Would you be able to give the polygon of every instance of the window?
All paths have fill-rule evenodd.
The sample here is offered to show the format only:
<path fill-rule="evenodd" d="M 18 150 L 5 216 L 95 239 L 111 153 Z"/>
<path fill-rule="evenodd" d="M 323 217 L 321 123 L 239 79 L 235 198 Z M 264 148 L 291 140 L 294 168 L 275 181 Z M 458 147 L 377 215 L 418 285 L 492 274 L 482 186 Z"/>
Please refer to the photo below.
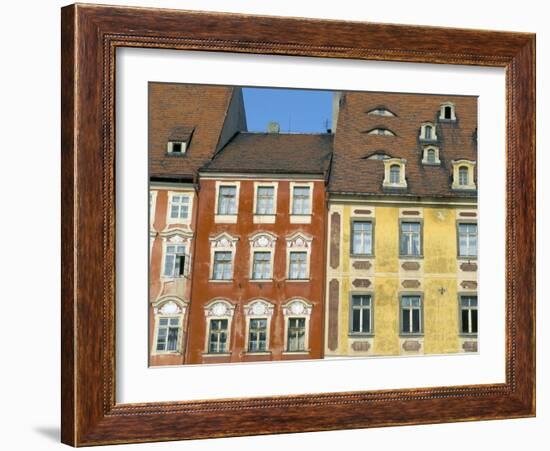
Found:
<path fill-rule="evenodd" d="M 208 353 L 214 354 L 219 353 L 226 353 L 228 350 L 227 344 L 228 340 L 228 319 L 211 319 L 210 322 L 209 338 L 208 347 Z"/>
<path fill-rule="evenodd" d="M 458 236 L 459 252 L 459 256 L 464 257 L 477 257 L 477 224 L 473 223 L 459 223 L 458 228 Z"/>
<path fill-rule="evenodd" d="M 427 125 L 425 128 L 424 138 L 430 140 L 428 139 L 432 139 L 432 126 Z"/>
<path fill-rule="evenodd" d="M 178 349 L 178 344 L 180 332 L 180 322 L 178 317 L 160 317 L 158 320 L 157 336 L 156 341 L 156 352 L 176 352 Z"/>
<path fill-rule="evenodd" d="M 427 162 L 430 164 L 435 164 L 436 160 L 436 154 L 434 149 L 428 149 L 427 154 Z"/>
<path fill-rule="evenodd" d="M 361 254 L 368 255 L 372 255 L 372 222 L 368 221 L 352 221 L 352 254 L 361 255 Z"/>
<path fill-rule="evenodd" d="M 455 110 L 455 106 L 453 103 L 447 102 L 442 104 L 441 104 L 439 117 L 441 120 L 452 121 L 456 120 Z"/>
<path fill-rule="evenodd" d="M 293 215 L 305 215 L 310 214 L 310 186 L 293 186 L 292 212 Z"/>
<path fill-rule="evenodd" d="M 272 186 L 257 186 L 257 195 L 256 214 L 263 215 L 269 215 L 274 214 L 274 198 L 275 188 Z"/>
<path fill-rule="evenodd" d="M 378 107 L 367 112 L 368 115 L 382 116 L 389 117 L 393 117 L 397 116 L 394 113 L 387 109 L 383 107 Z"/>
<path fill-rule="evenodd" d="M 478 330 L 478 309 L 477 296 L 473 295 L 464 295 L 460 297 L 460 312 L 461 330 L 460 328 L 462 334 L 477 334 Z"/>
<path fill-rule="evenodd" d="M 364 334 L 370 334 L 372 331 L 372 299 L 371 295 L 352 295 L 351 310 L 351 333 Z"/>
<path fill-rule="evenodd" d="M 164 277 L 183 277 L 186 273 L 186 264 L 189 262 L 186 262 L 186 249 L 184 245 L 167 244 L 165 249 L 164 270 Z"/>
<path fill-rule="evenodd" d="M 370 130 L 366 133 L 369 135 L 389 136 L 396 136 L 396 134 L 392 131 L 388 129 L 384 128 L 375 128 Z"/>
<path fill-rule="evenodd" d="M 218 209 L 217 213 L 220 215 L 233 215 L 237 214 L 236 205 L 236 196 L 237 190 L 236 186 L 223 186 L 223 185 L 219 187 L 218 204 Z"/>
<path fill-rule="evenodd" d="M 271 279 L 271 252 L 253 252 L 253 264 L 252 279 L 256 280 L 260 280 Z"/>
<path fill-rule="evenodd" d="M 294 352 L 305 351 L 306 322 L 305 318 L 288 318 L 288 323 L 287 351 Z"/>
<path fill-rule="evenodd" d="M 421 256 L 421 224 L 418 222 L 401 222 L 400 229 L 400 256 Z"/>
<path fill-rule="evenodd" d="M 232 280 L 232 251 L 214 251 L 214 261 L 212 278 L 215 280 Z"/>
<path fill-rule="evenodd" d="M 384 160 L 389 159 L 392 157 L 390 155 L 382 151 L 380 151 L 368 155 L 362 158 L 372 160 Z"/>
<path fill-rule="evenodd" d="M 421 297 L 417 295 L 407 295 L 401 297 L 401 334 L 418 334 L 422 333 L 422 304 Z"/>
<path fill-rule="evenodd" d="M 469 184 L 468 169 L 466 166 L 463 166 L 459 167 L 459 185 L 464 186 L 468 185 Z"/>
<path fill-rule="evenodd" d="M 259 319 L 255 318 L 250 320 L 249 326 L 248 347 L 248 352 L 265 352 L 267 349 L 267 319 L 263 318 Z"/>
<path fill-rule="evenodd" d="M 307 252 L 292 252 L 292 250 L 289 254 L 290 261 L 289 264 L 289 279 L 298 280 L 303 280 L 308 278 L 307 263 Z"/>
<path fill-rule="evenodd" d="M 420 133 L 419 137 L 421 140 L 428 141 L 435 141 L 437 138 L 436 133 L 436 129 L 433 123 L 429 122 L 426 122 L 421 125 Z"/>
<path fill-rule="evenodd" d="M 445 106 L 444 109 L 444 118 L 447 119 L 451 119 L 452 117 L 452 110 L 451 106 Z"/>
<path fill-rule="evenodd" d="M 392 165 L 390 168 L 390 183 L 393 184 L 398 184 L 400 181 L 400 166 L 398 165 Z"/>
<path fill-rule="evenodd" d="M 181 155 L 185 154 L 187 147 L 186 142 L 178 141 L 169 141 L 167 147 L 168 154 L 169 153 L 177 155 Z"/>
<path fill-rule="evenodd" d="M 170 219 L 188 219 L 189 215 L 189 196 L 185 195 L 173 194 L 170 201 Z"/>

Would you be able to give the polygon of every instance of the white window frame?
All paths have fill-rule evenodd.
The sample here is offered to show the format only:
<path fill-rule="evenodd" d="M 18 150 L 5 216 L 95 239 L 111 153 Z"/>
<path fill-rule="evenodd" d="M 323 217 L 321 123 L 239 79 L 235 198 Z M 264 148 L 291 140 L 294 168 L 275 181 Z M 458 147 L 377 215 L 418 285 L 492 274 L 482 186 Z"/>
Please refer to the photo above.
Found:
<path fill-rule="evenodd" d="M 425 141 L 431 142 L 432 141 L 437 141 L 437 136 L 436 127 L 434 123 L 430 122 L 425 122 L 421 124 L 420 132 L 419 136 L 420 140 Z M 430 126 L 432 131 L 432 134 L 430 138 L 426 138 L 426 127 L 427 127 Z"/>
<path fill-rule="evenodd" d="M 289 194 L 290 196 L 289 207 L 290 223 L 308 224 L 311 223 L 311 218 L 313 209 L 314 191 L 314 182 L 290 182 L 289 188 L 290 190 Z M 298 214 L 293 213 L 294 209 L 294 189 L 301 187 L 309 187 L 309 212 Z"/>
<path fill-rule="evenodd" d="M 150 230 L 154 230 L 154 225 L 156 213 L 156 205 L 158 192 L 159 191 L 150 189 L 149 192 L 149 228 Z"/>
<path fill-rule="evenodd" d="M 458 258 L 463 259 L 476 259 L 478 254 L 478 241 L 479 233 L 478 228 L 477 221 L 459 220 L 457 222 L 457 252 Z M 476 239 L 476 243 L 475 254 L 462 254 L 460 244 L 461 233 L 460 228 L 464 225 L 476 225 L 476 234 L 475 232 Z M 471 247 L 470 242 L 471 238 L 469 233 L 467 236 L 468 245 L 467 246 L 469 250 Z"/>
<path fill-rule="evenodd" d="M 187 141 L 169 140 L 167 143 L 167 153 L 175 155 L 185 155 L 187 152 Z M 174 144 L 181 144 L 182 148 L 181 152 L 174 152 L 173 147 L 174 149 Z"/>
<path fill-rule="evenodd" d="M 161 279 L 166 280 L 171 280 L 184 278 L 186 277 L 185 270 L 183 276 L 171 276 L 165 275 L 165 270 L 167 246 L 172 245 L 185 247 L 184 255 L 186 255 L 188 260 L 188 266 L 189 270 L 188 274 L 190 273 L 191 263 L 191 254 L 190 254 L 192 234 L 188 231 L 180 229 L 171 229 L 160 234 L 162 239 L 162 250 L 161 273 Z"/>
<path fill-rule="evenodd" d="M 401 293 L 399 297 L 399 331 L 400 335 L 404 337 L 415 336 L 424 336 L 424 299 L 422 293 Z M 417 332 L 404 331 L 403 319 L 403 309 L 405 308 L 409 309 L 409 323 L 410 329 L 412 329 L 413 323 L 413 316 L 412 311 L 418 309 L 419 311 L 419 331 Z M 409 298 L 414 297 L 419 299 L 419 307 L 411 306 L 403 307 L 403 298 Z"/>
<path fill-rule="evenodd" d="M 154 325 L 151 355 L 164 355 L 169 354 L 181 355 L 183 352 L 183 321 L 187 311 L 188 303 L 182 299 L 174 296 L 163 296 L 153 303 Z M 160 318 L 178 318 L 178 334 L 176 350 L 175 351 L 165 350 L 157 350 L 158 338 L 158 334 L 160 326 Z"/>
<path fill-rule="evenodd" d="M 185 191 L 168 191 L 167 195 L 168 197 L 166 217 L 166 224 L 184 224 L 189 225 L 192 221 L 194 194 L 193 192 Z M 171 211 L 173 199 L 174 196 L 178 196 L 187 197 L 188 201 L 188 213 L 187 218 L 171 218 Z"/>
<path fill-rule="evenodd" d="M 350 292 L 349 303 L 349 336 L 374 336 L 374 293 L 370 291 L 368 292 Z M 354 310 L 361 310 L 363 309 L 354 308 L 353 301 L 353 296 L 365 296 L 369 297 L 370 305 L 368 306 L 369 314 L 370 328 L 368 332 L 358 331 L 353 331 L 353 314 Z M 361 314 L 360 319 L 360 324 L 362 325 L 363 318 Z"/>
<path fill-rule="evenodd" d="M 245 354 L 255 355 L 270 354 L 270 349 L 271 321 L 274 310 L 274 304 L 264 299 L 255 299 L 244 305 L 244 312 L 246 320 L 245 341 Z M 250 335 L 250 322 L 255 319 L 259 320 L 263 319 L 267 321 L 266 330 L 266 347 L 265 351 L 250 351 L 249 349 L 250 341 L 249 343 Z"/>
<path fill-rule="evenodd" d="M 215 198 L 214 207 L 215 223 L 237 223 L 237 220 L 239 211 L 240 189 L 240 181 L 231 181 L 217 180 L 215 186 Z M 227 214 L 219 214 L 218 212 L 220 189 L 223 185 L 223 187 L 230 186 L 235 187 L 235 213 Z"/>
<path fill-rule="evenodd" d="M 479 306 L 477 293 L 458 293 L 459 309 L 459 335 L 463 336 L 472 337 L 477 337 L 479 330 Z M 468 332 L 463 332 L 463 327 L 462 314 L 463 310 L 468 310 Z M 476 306 L 463 306 L 462 303 L 463 298 L 467 298 L 476 297 Z M 477 313 L 477 332 L 472 332 L 472 310 L 475 310 Z"/>
<path fill-rule="evenodd" d="M 302 232 L 296 232 L 286 237 L 286 278 L 287 282 L 309 282 L 311 276 L 310 272 L 311 252 L 313 237 Z M 306 279 L 290 279 L 290 252 L 306 252 Z"/>
<path fill-rule="evenodd" d="M 462 159 L 460 160 L 452 160 L 451 162 L 453 170 L 453 180 L 451 188 L 457 190 L 476 190 L 475 175 L 475 170 L 476 162 L 469 160 Z M 461 167 L 466 167 L 468 170 L 468 183 L 465 185 L 460 183 L 459 176 L 459 171 Z"/>
<path fill-rule="evenodd" d="M 420 219 L 402 219 L 402 217 L 399 221 L 399 233 L 398 242 L 399 258 L 412 259 L 423 259 L 423 221 Z M 419 228 L 418 235 L 418 240 L 419 254 L 412 253 L 412 239 L 409 239 L 409 248 L 406 253 L 402 253 L 401 243 L 403 234 L 412 235 L 414 233 L 409 231 L 403 232 L 403 224 L 418 224 Z"/>
<path fill-rule="evenodd" d="M 249 278 L 251 282 L 269 282 L 273 280 L 274 266 L 274 260 L 277 237 L 273 234 L 269 232 L 262 231 L 255 233 L 249 237 L 250 249 L 249 259 L 250 265 Z M 270 277 L 266 279 L 254 279 L 254 256 L 255 252 L 268 252 L 270 255 Z"/>
<path fill-rule="evenodd" d="M 206 323 L 204 346 L 204 355 L 218 356 L 231 355 L 231 350 L 232 321 L 234 316 L 235 306 L 226 299 L 220 298 L 216 298 L 204 306 L 205 319 Z M 225 320 L 228 322 L 227 329 L 226 352 L 220 353 L 210 353 L 210 328 L 212 320 Z"/>
<path fill-rule="evenodd" d="M 232 282 L 234 278 L 235 268 L 235 261 L 236 245 L 239 238 L 231 235 L 226 232 L 221 233 L 209 238 L 211 250 L 210 255 L 209 278 L 209 282 L 223 283 Z M 231 279 L 214 279 L 214 258 L 215 252 L 231 252 L 232 275 Z"/>
<path fill-rule="evenodd" d="M 406 159 L 398 158 L 391 158 L 383 160 L 384 166 L 384 176 L 383 187 L 394 188 L 407 188 L 406 171 Z M 390 173 L 391 167 L 396 165 L 400 167 L 400 179 L 398 183 L 392 183 L 390 177 Z"/>
<path fill-rule="evenodd" d="M 441 163 L 439 155 L 439 147 L 435 146 L 425 146 L 423 150 L 423 156 L 422 163 L 425 165 L 439 166 Z M 429 151 L 434 151 L 435 157 L 435 158 L 434 162 L 430 162 L 428 156 Z"/>
<path fill-rule="evenodd" d="M 284 327 L 284 349 L 283 354 L 308 354 L 310 351 L 309 344 L 310 326 L 310 319 L 313 305 L 301 298 L 293 298 L 283 305 Z M 305 320 L 304 350 L 292 351 L 288 351 L 288 341 L 289 319 L 304 318 Z"/>
<path fill-rule="evenodd" d="M 254 182 L 254 187 L 253 210 L 253 223 L 260 224 L 271 224 L 275 223 L 276 219 L 277 211 L 278 187 L 278 182 Z M 273 209 L 272 213 L 268 214 L 260 214 L 257 212 L 258 204 L 258 192 L 259 188 L 263 188 L 268 187 L 273 188 Z"/>
<path fill-rule="evenodd" d="M 455 104 L 451 102 L 445 102 L 440 105 L 440 112 L 439 119 L 443 121 L 456 121 L 456 117 Z M 445 108 L 450 106 L 451 110 L 451 118 L 445 118 Z"/>

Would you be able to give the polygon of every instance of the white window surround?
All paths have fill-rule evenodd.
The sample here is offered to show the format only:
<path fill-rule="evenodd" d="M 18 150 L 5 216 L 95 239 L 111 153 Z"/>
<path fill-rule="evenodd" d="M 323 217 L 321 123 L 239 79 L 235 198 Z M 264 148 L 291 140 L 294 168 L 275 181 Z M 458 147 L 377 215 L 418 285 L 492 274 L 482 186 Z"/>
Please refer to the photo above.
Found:
<path fill-rule="evenodd" d="M 161 278 L 165 280 L 168 279 L 174 279 L 174 276 L 165 276 L 165 267 L 167 246 L 171 245 L 180 246 L 185 246 L 185 255 L 189 260 L 187 263 L 190 269 L 190 252 L 193 234 L 188 230 L 177 228 L 172 228 L 159 233 L 162 239 L 162 255 Z"/>
<path fill-rule="evenodd" d="M 239 238 L 231 235 L 226 232 L 223 232 L 209 238 L 211 250 L 210 254 L 210 268 L 209 272 L 210 282 L 231 282 L 233 279 L 235 266 L 234 261 L 235 259 L 236 245 Z M 222 251 L 231 252 L 231 260 L 233 278 L 229 279 L 213 279 L 214 263 L 214 255 L 216 251 Z"/>
<path fill-rule="evenodd" d="M 392 158 L 383 160 L 384 166 L 384 176 L 383 187 L 400 188 L 407 188 L 407 184 L 405 172 L 406 168 L 406 160 L 399 158 Z M 397 165 L 398 165 L 400 169 L 400 177 L 398 183 L 391 183 L 390 173 L 391 167 Z"/>
<path fill-rule="evenodd" d="M 182 354 L 183 321 L 184 318 L 187 311 L 188 303 L 179 297 L 173 296 L 163 296 L 152 303 L 154 318 L 154 332 L 151 355 L 172 354 Z M 159 324 L 161 318 L 176 318 L 178 321 L 178 331 L 177 346 L 175 351 L 169 351 L 165 350 L 157 351 Z"/>
<path fill-rule="evenodd" d="M 192 217 L 194 196 L 194 192 L 186 191 L 168 191 L 167 195 L 168 197 L 167 207 L 166 222 L 168 224 L 190 224 Z M 171 212 L 172 202 L 173 196 L 184 196 L 188 198 L 188 211 L 187 218 L 171 218 Z"/>
<path fill-rule="evenodd" d="M 254 182 L 253 214 L 253 223 L 258 224 L 271 224 L 275 223 L 276 219 L 277 210 L 278 188 L 278 182 Z M 258 201 L 258 187 L 273 187 L 273 210 L 271 214 L 261 214 L 257 213 Z"/>
<path fill-rule="evenodd" d="M 430 122 L 425 122 L 421 124 L 421 125 L 419 137 L 421 141 L 436 141 L 437 139 L 436 128 L 434 123 Z M 426 127 L 431 127 L 431 137 L 426 137 Z"/>
<path fill-rule="evenodd" d="M 293 298 L 282 306 L 284 318 L 284 349 L 283 354 L 309 354 L 309 328 L 310 318 L 313 306 L 308 302 L 301 298 Z M 289 319 L 293 318 L 305 318 L 305 326 L 304 349 L 303 351 L 288 351 L 288 337 Z"/>
<path fill-rule="evenodd" d="M 256 354 L 270 354 L 270 336 L 271 320 L 274 310 L 274 305 L 268 301 L 260 298 L 261 299 L 255 299 L 244 305 L 244 312 L 246 319 L 245 344 L 245 353 L 253 355 Z M 254 319 L 265 319 L 267 323 L 266 330 L 266 350 L 264 351 L 253 352 L 249 351 L 249 343 L 250 321 Z"/>
<path fill-rule="evenodd" d="M 273 233 L 261 231 L 255 233 L 249 237 L 250 247 L 250 269 L 249 273 L 250 281 L 264 282 L 268 282 L 273 280 L 275 245 L 277 238 Z M 270 272 L 271 270 L 270 278 L 266 279 L 254 279 L 254 252 L 270 252 Z"/>
<path fill-rule="evenodd" d="M 453 170 L 452 184 L 451 187 L 452 189 L 461 190 L 476 190 L 475 177 L 474 178 L 476 162 L 475 161 L 460 159 L 462 160 L 452 160 L 451 162 Z M 461 184 L 459 178 L 460 167 L 466 167 L 468 170 L 468 184 Z"/>
<path fill-rule="evenodd" d="M 240 186 L 240 181 L 222 181 L 218 180 L 215 184 L 215 195 L 214 216 L 215 223 L 230 223 L 232 224 L 237 223 L 238 214 L 239 210 Z M 231 186 L 235 187 L 235 214 L 218 214 L 218 207 L 220 188 L 222 186 Z"/>
<path fill-rule="evenodd" d="M 158 192 L 157 190 L 149 190 L 149 226 L 150 230 L 154 229 L 155 216 L 156 212 L 156 203 Z"/>
<path fill-rule="evenodd" d="M 229 355 L 230 351 L 232 326 L 232 320 L 234 315 L 235 307 L 233 304 L 226 299 L 221 298 L 214 299 L 204 306 L 205 319 L 206 323 L 206 329 L 204 347 L 204 355 L 218 356 L 223 355 Z M 209 353 L 209 338 L 210 324 L 212 320 L 218 320 L 221 319 L 226 319 L 228 322 L 227 329 L 226 352 L 222 353 Z"/>
<path fill-rule="evenodd" d="M 167 153 L 177 155 L 183 155 L 186 153 L 187 149 L 187 142 L 183 141 L 172 140 L 167 142 Z M 182 146 L 180 151 L 176 151 L 174 150 L 175 148 L 178 144 Z"/>
<path fill-rule="evenodd" d="M 151 261 L 154 243 L 157 234 L 158 233 L 153 230 L 150 230 L 149 233 L 149 261 Z"/>
<path fill-rule="evenodd" d="M 290 190 L 289 213 L 290 215 L 290 223 L 295 224 L 311 224 L 311 218 L 313 205 L 314 193 L 314 182 L 290 182 L 289 188 Z M 294 187 L 309 187 L 309 212 L 302 214 L 293 214 L 294 206 Z"/>
<path fill-rule="evenodd" d="M 439 119 L 445 121 L 455 121 L 456 119 L 455 108 L 455 104 L 451 102 L 445 102 L 440 105 L 440 110 Z M 451 117 L 446 119 L 445 115 L 445 111 L 446 107 L 450 107 L 451 109 Z"/>
<path fill-rule="evenodd" d="M 310 278 L 311 244 L 312 246 L 313 237 L 302 232 L 298 231 L 286 237 L 287 246 L 286 247 L 286 278 L 287 282 L 308 282 Z M 290 252 L 306 252 L 306 279 L 290 279 Z"/>
<path fill-rule="evenodd" d="M 439 156 L 439 147 L 435 146 L 425 146 L 423 150 L 423 156 L 422 163 L 425 165 L 439 166 L 441 163 Z M 434 161 L 432 162 L 429 161 L 429 155 L 430 151 L 434 151 Z"/>

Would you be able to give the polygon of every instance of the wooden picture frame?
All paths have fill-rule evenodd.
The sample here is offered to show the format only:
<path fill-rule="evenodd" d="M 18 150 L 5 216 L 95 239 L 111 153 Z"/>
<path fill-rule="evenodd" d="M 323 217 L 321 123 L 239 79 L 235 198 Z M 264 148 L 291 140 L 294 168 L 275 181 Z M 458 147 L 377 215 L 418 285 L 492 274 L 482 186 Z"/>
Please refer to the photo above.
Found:
<path fill-rule="evenodd" d="M 524 417 L 535 416 L 535 34 L 443 28 L 240 15 L 76 4 L 62 8 L 62 372 L 62 442 L 75 446 L 220 437 Z M 506 68 L 506 250 L 506 383 L 498 384 L 409 389 L 204 401 L 187 401 L 138 404 L 117 404 L 115 398 L 115 159 L 114 127 L 115 51 L 119 47 L 138 47 L 245 53 L 501 67 Z"/>

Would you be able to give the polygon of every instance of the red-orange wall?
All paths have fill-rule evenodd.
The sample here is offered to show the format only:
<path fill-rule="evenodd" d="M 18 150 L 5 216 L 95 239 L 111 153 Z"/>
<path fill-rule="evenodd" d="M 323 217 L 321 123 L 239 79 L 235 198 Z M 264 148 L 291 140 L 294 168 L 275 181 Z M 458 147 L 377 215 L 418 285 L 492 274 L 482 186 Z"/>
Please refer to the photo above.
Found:
<path fill-rule="evenodd" d="M 210 179 L 201 179 L 197 206 L 197 230 L 192 280 L 192 289 L 189 316 L 189 328 L 186 363 L 236 362 L 241 361 L 322 358 L 324 274 L 325 224 L 325 186 L 322 180 L 314 181 L 311 224 L 290 224 L 289 207 L 290 180 L 278 180 L 277 211 L 275 224 L 253 224 L 254 181 L 274 181 L 269 179 L 255 180 L 225 179 L 224 182 L 241 181 L 238 206 L 238 220 L 236 224 L 218 224 L 214 223 L 215 213 L 216 180 Z M 235 307 L 230 334 L 230 357 L 204 357 L 206 325 L 204 306 L 216 298 L 228 299 Z M 245 356 L 245 339 L 246 327 L 243 306 L 256 298 L 262 298 L 276 305 L 271 319 L 270 346 L 271 356 Z M 303 298 L 313 305 L 309 327 L 309 355 L 284 355 L 284 318 L 281 306 L 294 297 Z M 261 231 L 269 231 L 277 236 L 273 268 L 273 281 L 249 282 L 251 265 L 249 236 Z M 313 237 L 311 249 L 309 282 L 297 282 L 287 281 L 286 266 L 286 237 L 297 231 L 301 231 Z M 209 238 L 225 231 L 239 238 L 237 242 L 232 281 L 224 282 L 209 282 L 210 275 L 211 245 Z"/>

